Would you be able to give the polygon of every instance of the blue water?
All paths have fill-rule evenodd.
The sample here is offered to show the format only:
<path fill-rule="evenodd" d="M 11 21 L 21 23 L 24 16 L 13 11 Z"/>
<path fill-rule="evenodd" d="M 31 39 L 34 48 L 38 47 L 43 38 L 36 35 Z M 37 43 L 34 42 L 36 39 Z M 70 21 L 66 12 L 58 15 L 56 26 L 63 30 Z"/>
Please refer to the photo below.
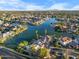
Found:
<path fill-rule="evenodd" d="M 47 30 L 47 34 L 51 35 L 53 32 L 53 28 L 52 30 L 51 24 L 55 25 L 53 24 L 57 22 L 55 18 L 50 18 L 50 19 L 46 21 L 42 24 L 38 26 L 34 26 L 28 25 L 28 29 L 18 35 L 17 35 L 4 43 L 8 44 L 6 45 L 16 45 L 20 42 L 24 40 L 30 41 L 30 40 L 38 38 L 36 36 L 36 31 L 38 31 L 38 35 L 40 36 L 41 35 L 45 35 L 45 30 Z"/>

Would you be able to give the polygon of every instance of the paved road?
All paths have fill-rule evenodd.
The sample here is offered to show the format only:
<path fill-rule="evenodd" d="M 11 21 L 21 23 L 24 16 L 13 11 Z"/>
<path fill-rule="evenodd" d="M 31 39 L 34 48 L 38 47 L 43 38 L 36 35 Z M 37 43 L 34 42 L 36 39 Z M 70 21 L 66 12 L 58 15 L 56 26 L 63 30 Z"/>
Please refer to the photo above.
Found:
<path fill-rule="evenodd" d="M 2 56 L 2 59 L 27 59 L 23 57 L 18 54 L 15 53 L 5 48 L 1 47 L 0 48 L 0 56 Z"/>

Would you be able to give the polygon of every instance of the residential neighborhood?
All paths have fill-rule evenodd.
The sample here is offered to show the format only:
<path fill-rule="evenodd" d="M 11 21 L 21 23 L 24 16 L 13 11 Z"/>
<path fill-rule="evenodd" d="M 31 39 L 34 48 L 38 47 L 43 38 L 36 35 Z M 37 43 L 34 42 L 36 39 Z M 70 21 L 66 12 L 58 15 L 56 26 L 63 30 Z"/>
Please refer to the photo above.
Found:
<path fill-rule="evenodd" d="M 23 57 L 14 57 L 16 58 L 37 59 L 79 59 L 79 52 L 78 54 L 79 50 L 79 15 L 77 14 L 71 13 L 73 14 L 72 17 L 70 13 L 63 12 L 65 13 L 64 14 L 61 18 L 61 16 L 63 13 L 61 15 L 59 12 L 62 12 L 58 10 L 58 15 L 57 12 L 53 11 L 49 12 L 50 11 L 45 12 L 47 11 L 34 12 L 36 11 L 32 12 L 18 12 L 20 11 L 15 12 L 11 12 L 7 11 L 9 12 L 3 12 L 0 18 L 0 46 L 2 46 L 1 51 L 1 53 L 3 56 L 0 57 L 3 58 L 4 58 L 4 55 L 5 54 L 7 53 L 3 50 L 2 49 L 8 50 L 8 54 L 12 53 L 13 52 L 12 56 L 13 54 L 13 57 L 15 52 L 17 56 L 21 55 Z M 4 52 L 4 54 L 2 53 Z"/>

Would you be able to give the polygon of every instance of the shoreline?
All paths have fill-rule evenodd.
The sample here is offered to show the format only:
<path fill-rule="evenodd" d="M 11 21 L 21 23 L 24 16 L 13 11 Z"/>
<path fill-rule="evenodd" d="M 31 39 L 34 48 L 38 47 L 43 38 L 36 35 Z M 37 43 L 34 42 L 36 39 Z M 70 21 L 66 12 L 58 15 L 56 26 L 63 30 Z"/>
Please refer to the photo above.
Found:
<path fill-rule="evenodd" d="M 4 43 L 7 39 L 8 40 L 11 38 L 15 36 L 24 31 L 28 29 L 27 27 L 25 28 L 26 27 L 23 27 L 19 28 L 15 31 L 17 32 L 11 31 L 9 35 L 6 36 L 1 38 L 0 41 L 0 43 Z M 8 38 L 9 38 L 9 39 L 8 39 Z"/>

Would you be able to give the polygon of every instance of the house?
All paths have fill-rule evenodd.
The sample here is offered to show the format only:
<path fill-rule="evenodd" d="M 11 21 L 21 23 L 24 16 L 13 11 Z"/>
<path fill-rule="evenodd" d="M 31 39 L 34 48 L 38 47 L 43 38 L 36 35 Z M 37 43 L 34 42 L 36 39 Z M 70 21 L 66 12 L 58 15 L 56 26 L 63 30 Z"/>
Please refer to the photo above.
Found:
<path fill-rule="evenodd" d="M 72 42 L 72 38 L 66 37 L 62 37 L 60 43 L 65 46 L 71 42 Z"/>
<path fill-rule="evenodd" d="M 0 25 L 4 23 L 5 22 L 0 19 Z"/>
<path fill-rule="evenodd" d="M 76 48 L 76 47 L 78 44 L 74 41 L 73 41 L 69 43 L 68 42 L 67 47 L 72 48 Z"/>
<path fill-rule="evenodd" d="M 76 52 L 71 51 L 69 55 L 68 54 L 69 59 L 78 59 L 79 54 Z"/>
<path fill-rule="evenodd" d="M 5 23 L 4 26 L 7 27 L 11 25 L 9 23 Z"/>

